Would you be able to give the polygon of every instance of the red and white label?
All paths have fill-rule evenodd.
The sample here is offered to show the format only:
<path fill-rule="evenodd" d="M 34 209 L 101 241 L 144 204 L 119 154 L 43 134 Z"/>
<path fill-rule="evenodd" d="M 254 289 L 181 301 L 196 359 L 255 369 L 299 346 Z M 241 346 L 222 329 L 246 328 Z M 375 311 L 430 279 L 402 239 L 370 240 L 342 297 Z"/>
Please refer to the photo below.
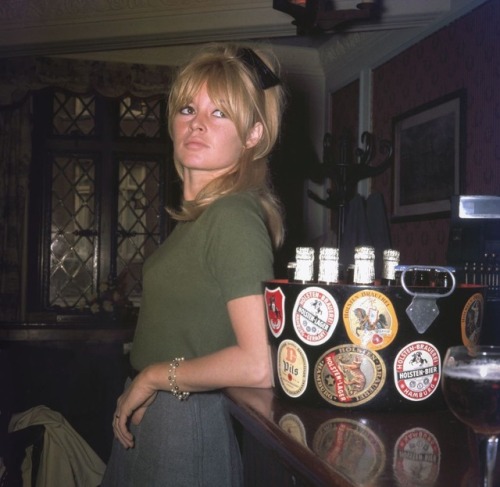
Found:
<path fill-rule="evenodd" d="M 296 300 L 293 311 L 293 322 L 295 330 L 299 338 L 306 344 L 314 346 L 324 344 L 333 334 L 339 319 L 339 311 L 337 303 L 330 293 L 323 289 L 318 287 L 308 287 L 300 292 Z"/>
<path fill-rule="evenodd" d="M 400 350 L 396 357 L 394 364 L 394 378 L 397 390 L 405 398 L 412 401 L 422 401 L 428 399 L 436 390 L 439 384 L 441 372 L 441 360 L 439 352 L 433 344 L 423 341 L 417 341 L 409 344 Z"/>
<path fill-rule="evenodd" d="M 285 322 L 285 296 L 280 287 L 272 290 L 266 287 L 265 292 L 266 312 L 268 325 L 272 333 L 275 337 L 279 337 L 284 330 Z"/>

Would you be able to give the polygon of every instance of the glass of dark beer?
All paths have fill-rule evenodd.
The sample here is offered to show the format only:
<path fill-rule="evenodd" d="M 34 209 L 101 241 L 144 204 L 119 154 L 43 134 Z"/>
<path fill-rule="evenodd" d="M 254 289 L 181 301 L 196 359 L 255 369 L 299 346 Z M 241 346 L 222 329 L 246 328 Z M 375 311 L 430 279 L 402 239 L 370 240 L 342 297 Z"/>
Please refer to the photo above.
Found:
<path fill-rule="evenodd" d="M 478 439 L 481 483 L 481 487 L 491 487 L 496 485 L 493 478 L 498 446 L 498 437 L 500 433 L 500 346 L 492 346 L 483 345 L 471 347 L 459 346 L 449 348 L 445 355 L 442 374 L 442 389 L 447 404 L 452 413 L 461 421 L 469 426 L 475 432 Z"/>

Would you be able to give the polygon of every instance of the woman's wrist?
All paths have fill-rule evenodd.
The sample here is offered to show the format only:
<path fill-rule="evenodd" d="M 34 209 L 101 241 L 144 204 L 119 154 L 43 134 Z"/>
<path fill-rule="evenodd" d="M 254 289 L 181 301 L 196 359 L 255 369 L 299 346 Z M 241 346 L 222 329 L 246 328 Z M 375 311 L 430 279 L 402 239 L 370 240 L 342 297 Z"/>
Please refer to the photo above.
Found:
<path fill-rule="evenodd" d="M 184 360 L 184 357 L 178 357 L 180 358 L 175 358 L 169 363 L 168 370 L 169 391 L 180 401 L 184 401 L 189 397 L 190 393 L 185 391 L 181 391 L 177 383 L 177 370 L 181 364 Z"/>
<path fill-rule="evenodd" d="M 144 368 L 141 374 L 144 378 L 145 383 L 152 389 L 156 391 L 170 391 L 170 386 L 168 376 L 169 362 L 156 362 Z"/>

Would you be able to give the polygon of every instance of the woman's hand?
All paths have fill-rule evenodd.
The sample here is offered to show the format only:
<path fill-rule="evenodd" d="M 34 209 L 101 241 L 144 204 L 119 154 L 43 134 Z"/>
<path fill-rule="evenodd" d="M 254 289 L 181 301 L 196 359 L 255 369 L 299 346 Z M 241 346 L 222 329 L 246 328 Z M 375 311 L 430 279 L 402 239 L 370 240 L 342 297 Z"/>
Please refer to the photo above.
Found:
<path fill-rule="evenodd" d="M 237 344 L 206 356 L 184 361 L 176 370 L 176 382 L 180 390 L 186 392 L 196 392 L 221 389 L 227 387 L 243 387 L 268 388 L 272 386 L 272 370 L 265 319 L 265 303 L 262 295 L 251 295 L 228 301 L 228 311 L 236 338 Z M 168 379 L 169 362 L 158 362 L 147 367 L 134 379 L 118 400 L 113 423 L 114 435 L 126 449 L 134 447 L 134 439 L 128 427 L 130 422 L 136 425 L 140 423 L 147 409 L 155 399 L 158 391 L 170 391 L 171 385 Z"/>
<path fill-rule="evenodd" d="M 152 404 L 156 397 L 158 390 L 153 385 L 151 378 L 151 370 L 154 366 L 140 372 L 124 392 L 118 399 L 113 421 L 113 425 L 114 435 L 126 449 L 134 447 L 134 438 L 129 429 L 129 421 L 136 425 L 140 423 L 148 407 Z"/>

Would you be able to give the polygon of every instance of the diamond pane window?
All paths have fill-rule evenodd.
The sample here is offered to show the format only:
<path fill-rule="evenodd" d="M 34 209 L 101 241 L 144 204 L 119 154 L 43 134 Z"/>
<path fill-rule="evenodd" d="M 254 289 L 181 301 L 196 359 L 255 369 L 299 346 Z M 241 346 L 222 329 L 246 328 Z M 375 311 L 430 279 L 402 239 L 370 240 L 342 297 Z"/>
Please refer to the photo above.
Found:
<path fill-rule="evenodd" d="M 131 160 L 121 160 L 119 164 L 118 226 L 117 231 L 117 275 L 127 274 L 127 297 L 133 301 L 138 301 L 142 292 L 141 278 L 143 261 L 157 248 L 161 240 L 160 225 L 162 212 L 164 207 L 163 200 L 160 196 L 160 165 L 159 161 Z"/>
<path fill-rule="evenodd" d="M 161 134 L 161 111 L 163 104 L 161 100 L 145 100 L 132 97 L 125 97 L 120 102 L 120 113 L 119 134 L 123 137 L 136 137 L 159 138 Z"/>
<path fill-rule="evenodd" d="M 28 256 L 31 278 L 27 285 L 27 313 L 47 312 L 75 316 L 77 321 L 95 315 L 103 324 L 112 322 L 105 313 L 114 313 L 115 317 L 130 314 L 130 305 L 139 306 L 142 293 L 142 267 L 145 260 L 159 245 L 169 232 L 165 209 L 166 203 L 173 204 L 174 174 L 167 169 L 168 146 L 165 99 L 145 100 L 128 96 L 117 98 L 104 97 L 98 94 L 80 95 L 55 90 L 39 92 L 32 97 L 35 127 L 32 169 L 33 187 L 30 194 L 30 247 Z"/>
<path fill-rule="evenodd" d="M 95 161 L 89 158 L 71 156 L 67 157 L 54 157 L 52 167 L 51 241 L 50 245 L 49 306 L 73 307 L 87 304 L 86 300 L 94 292 L 93 281 L 93 274 L 97 231 L 95 193 Z"/>
<path fill-rule="evenodd" d="M 53 101 L 52 127 L 54 135 L 93 135 L 95 130 L 95 96 L 84 96 L 72 95 L 60 92 L 56 92 Z"/>

